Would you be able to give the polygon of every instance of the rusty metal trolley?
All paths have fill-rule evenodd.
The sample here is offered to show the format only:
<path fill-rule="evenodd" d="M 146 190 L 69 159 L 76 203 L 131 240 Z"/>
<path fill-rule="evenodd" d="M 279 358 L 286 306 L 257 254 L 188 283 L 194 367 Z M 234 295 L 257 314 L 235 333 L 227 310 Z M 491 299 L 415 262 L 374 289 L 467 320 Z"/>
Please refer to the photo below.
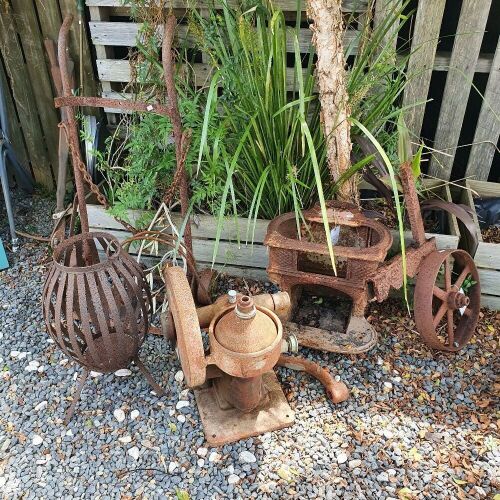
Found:
<path fill-rule="evenodd" d="M 394 240 L 389 229 L 382 223 L 364 216 L 358 208 L 350 204 L 331 202 L 328 207 L 328 218 L 333 237 L 337 238 L 334 250 L 337 261 L 338 273 L 333 275 L 320 209 L 316 207 L 303 213 L 313 238 L 299 237 L 295 215 L 290 213 L 279 216 L 270 223 L 265 241 L 269 249 L 269 263 L 267 271 L 271 279 L 292 296 L 292 304 L 296 304 L 303 289 L 309 286 L 348 296 L 352 301 L 352 309 L 346 332 L 334 332 L 290 322 L 286 325 L 287 331 L 296 335 L 301 345 L 328 351 L 354 354 L 369 350 L 377 341 L 377 333 L 364 316 L 368 303 L 375 300 L 381 302 L 387 298 L 391 289 L 400 289 L 403 285 L 403 255 L 399 253 L 390 258 L 386 258 Z M 412 240 L 406 247 L 406 270 L 408 278 L 416 277 L 414 297 L 414 314 L 416 327 L 424 342 L 432 348 L 447 351 L 458 351 L 469 341 L 475 330 L 480 310 L 480 286 L 478 272 L 471 256 L 463 250 L 437 250 L 435 239 L 426 237 L 415 185 L 409 164 L 402 164 L 400 174 L 406 210 L 411 228 Z"/>

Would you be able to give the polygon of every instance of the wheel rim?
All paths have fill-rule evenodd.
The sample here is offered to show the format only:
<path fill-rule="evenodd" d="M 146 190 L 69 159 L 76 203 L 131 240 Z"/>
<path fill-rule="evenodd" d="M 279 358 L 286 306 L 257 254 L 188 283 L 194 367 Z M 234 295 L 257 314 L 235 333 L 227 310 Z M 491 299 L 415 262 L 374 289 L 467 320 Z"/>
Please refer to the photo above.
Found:
<path fill-rule="evenodd" d="M 456 351 L 465 346 L 474 333 L 479 316 L 480 308 L 480 291 L 479 276 L 473 260 L 469 254 L 462 250 L 443 250 L 433 252 L 421 263 L 415 290 L 415 320 L 417 329 L 422 337 L 423 341 L 431 347 L 439 350 Z"/>

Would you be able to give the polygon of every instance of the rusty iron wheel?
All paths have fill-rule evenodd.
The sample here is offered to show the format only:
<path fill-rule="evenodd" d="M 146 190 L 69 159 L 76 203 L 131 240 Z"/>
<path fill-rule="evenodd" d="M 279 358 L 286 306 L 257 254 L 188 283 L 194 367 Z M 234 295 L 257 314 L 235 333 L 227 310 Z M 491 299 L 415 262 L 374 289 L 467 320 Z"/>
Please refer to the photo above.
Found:
<path fill-rule="evenodd" d="M 481 293 L 478 272 L 471 256 L 463 250 L 442 250 L 434 252 L 427 256 L 421 264 L 416 283 L 414 303 L 415 319 L 417 329 L 425 343 L 434 349 L 454 352 L 464 347 L 473 335 L 479 318 Z"/>

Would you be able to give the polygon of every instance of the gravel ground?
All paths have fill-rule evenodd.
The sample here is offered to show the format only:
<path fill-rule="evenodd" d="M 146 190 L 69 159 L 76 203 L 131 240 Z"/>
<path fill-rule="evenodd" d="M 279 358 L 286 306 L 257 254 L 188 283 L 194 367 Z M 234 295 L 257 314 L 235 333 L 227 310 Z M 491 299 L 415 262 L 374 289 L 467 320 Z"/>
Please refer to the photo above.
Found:
<path fill-rule="evenodd" d="M 93 377 L 85 386 L 77 412 L 67 429 L 61 423 L 80 369 L 56 349 L 43 329 L 40 299 L 48 255 L 43 245 L 21 239 L 22 247 L 17 255 L 9 254 L 11 268 L 0 273 L 0 490 L 5 498 L 56 498 L 236 498 L 494 498 L 499 490 L 498 387 L 495 382 L 500 315 L 484 311 L 477 337 L 461 354 L 453 355 L 433 354 L 417 339 L 412 322 L 392 301 L 372 308 L 370 316 L 380 333 L 380 343 L 370 353 L 355 357 L 331 355 L 305 350 L 301 353 L 327 366 L 351 387 L 352 399 L 335 407 L 326 400 L 320 385 L 306 377 L 279 368 L 278 375 L 297 417 L 293 427 L 216 449 L 206 447 L 193 394 L 177 381 L 179 367 L 174 354 L 161 338 L 149 336 L 142 350 L 142 358 L 169 394 L 159 400 L 134 366 L 128 376 L 106 375 Z M 47 235 L 52 201 L 35 196 L 30 198 L 15 196 L 19 228 Z M 4 211 L 0 211 L 0 235 L 8 241 Z"/>

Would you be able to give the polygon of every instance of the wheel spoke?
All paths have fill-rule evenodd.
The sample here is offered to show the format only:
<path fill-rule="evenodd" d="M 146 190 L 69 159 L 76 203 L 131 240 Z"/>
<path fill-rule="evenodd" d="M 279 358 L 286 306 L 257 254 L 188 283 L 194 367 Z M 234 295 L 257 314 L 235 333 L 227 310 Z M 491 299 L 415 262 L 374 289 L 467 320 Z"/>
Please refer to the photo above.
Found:
<path fill-rule="evenodd" d="M 434 285 L 433 291 L 433 295 L 440 299 L 443 302 L 447 300 L 447 293 L 436 285 Z"/>
<path fill-rule="evenodd" d="M 448 309 L 447 303 L 443 302 L 434 317 L 433 322 L 433 323 L 435 329 L 445 314 Z"/>
<path fill-rule="evenodd" d="M 469 265 L 466 265 L 453 285 L 453 289 L 454 287 L 458 292 L 466 278 L 470 273 L 470 269 Z"/>
<path fill-rule="evenodd" d="M 445 290 L 448 291 L 451 289 L 451 269 L 449 259 L 447 256 L 444 262 L 445 270 L 444 276 L 445 282 Z"/>
<path fill-rule="evenodd" d="M 453 347 L 454 339 L 454 326 L 453 319 L 454 312 L 452 309 L 448 309 L 447 312 L 447 329 L 448 343 L 450 347 Z"/>

